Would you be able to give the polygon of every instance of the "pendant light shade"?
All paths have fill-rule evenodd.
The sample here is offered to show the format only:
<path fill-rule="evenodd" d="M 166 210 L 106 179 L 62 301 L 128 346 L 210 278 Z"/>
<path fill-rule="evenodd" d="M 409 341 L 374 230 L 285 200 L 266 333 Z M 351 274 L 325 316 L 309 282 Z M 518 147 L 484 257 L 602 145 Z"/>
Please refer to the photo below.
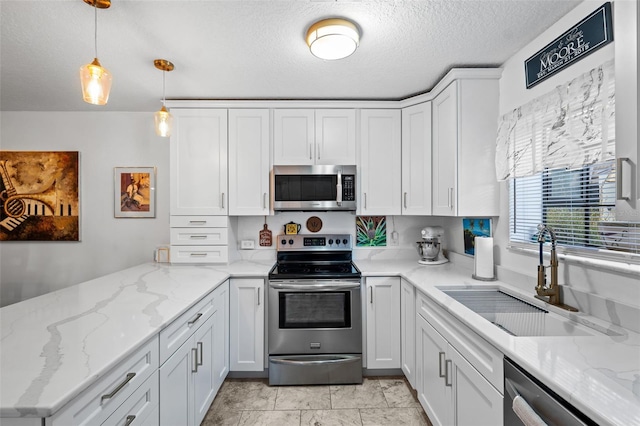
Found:
<path fill-rule="evenodd" d="M 85 65 L 80 68 L 80 76 L 83 96 L 83 100 L 88 103 L 96 105 L 105 105 L 108 101 L 112 80 L 112 74 L 105 68 L 103 68 L 97 58 L 94 58 L 93 62 Z"/>
<path fill-rule="evenodd" d="M 319 58 L 327 60 L 333 60 L 345 58 L 353 54 L 359 45 L 359 32 L 356 26 L 351 22 L 343 19 L 335 18 L 318 21 L 308 29 L 306 40 L 312 54 Z"/>
<path fill-rule="evenodd" d="M 155 128 L 157 136 L 166 137 L 170 137 L 172 128 L 173 116 L 169 113 L 164 105 L 163 105 L 161 109 L 154 113 Z"/>
<path fill-rule="evenodd" d="M 83 96 L 83 100 L 88 103 L 96 105 L 105 105 L 108 101 L 110 91 L 112 82 L 112 75 L 106 68 L 102 67 L 98 59 L 97 48 L 97 8 L 105 9 L 110 7 L 110 0 L 83 0 L 94 8 L 94 21 L 95 27 L 94 40 L 95 56 L 93 61 L 85 65 L 80 68 L 80 77 Z"/>
<path fill-rule="evenodd" d="M 173 117 L 167 110 L 165 106 L 165 75 L 167 71 L 171 71 L 174 69 L 174 65 L 170 61 L 163 59 L 156 59 L 154 62 L 154 66 L 163 72 L 163 89 L 162 108 L 154 114 L 155 130 L 157 135 L 163 137 L 167 137 L 171 136 Z"/>

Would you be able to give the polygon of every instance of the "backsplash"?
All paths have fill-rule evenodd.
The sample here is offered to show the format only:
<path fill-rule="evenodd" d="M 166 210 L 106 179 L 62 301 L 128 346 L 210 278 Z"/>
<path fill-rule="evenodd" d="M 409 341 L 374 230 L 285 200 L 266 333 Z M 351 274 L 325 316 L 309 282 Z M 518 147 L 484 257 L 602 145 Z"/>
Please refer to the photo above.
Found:
<path fill-rule="evenodd" d="M 284 233 L 284 225 L 292 221 L 301 225 L 300 233 L 314 235 L 306 227 L 307 220 L 314 215 L 322 219 L 322 227 L 318 234 L 337 233 L 346 233 L 352 236 L 354 246 L 353 253 L 354 259 L 389 259 L 400 258 L 405 259 L 413 257 L 418 260 L 418 254 L 415 247 L 420 237 L 420 232 L 423 227 L 428 226 L 442 225 L 442 219 L 437 217 L 407 216 L 386 216 L 387 224 L 387 247 L 356 247 L 355 241 L 356 229 L 356 215 L 348 212 L 286 212 L 266 217 L 266 222 L 273 235 L 273 245 L 269 247 L 259 247 L 259 233 L 265 222 L 265 217 L 240 217 L 232 218 L 231 224 L 237 243 L 236 248 L 238 252 L 230 253 L 233 260 L 254 260 L 254 261 L 275 259 L 276 236 Z M 254 242 L 254 249 L 246 250 L 241 250 L 240 245 L 243 240 L 249 240 Z M 397 244 L 393 245 L 391 235 L 393 231 L 397 232 Z M 447 241 L 442 245 L 447 248 Z"/>

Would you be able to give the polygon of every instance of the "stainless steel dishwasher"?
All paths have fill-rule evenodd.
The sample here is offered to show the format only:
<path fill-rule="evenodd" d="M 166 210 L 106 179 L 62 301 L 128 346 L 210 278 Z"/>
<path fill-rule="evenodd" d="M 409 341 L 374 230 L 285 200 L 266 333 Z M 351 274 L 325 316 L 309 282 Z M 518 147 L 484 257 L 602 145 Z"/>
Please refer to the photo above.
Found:
<path fill-rule="evenodd" d="M 532 426 L 543 425 L 556 426 L 591 425 L 597 426 L 597 424 L 524 370 L 509 359 L 505 357 L 504 362 L 504 396 L 503 417 L 505 426 Z"/>

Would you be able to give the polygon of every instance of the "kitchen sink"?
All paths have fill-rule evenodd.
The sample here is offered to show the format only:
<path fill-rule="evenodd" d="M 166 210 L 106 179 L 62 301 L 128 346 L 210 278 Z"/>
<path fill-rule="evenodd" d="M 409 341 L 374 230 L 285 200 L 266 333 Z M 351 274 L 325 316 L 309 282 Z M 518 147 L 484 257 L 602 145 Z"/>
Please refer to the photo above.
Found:
<path fill-rule="evenodd" d="M 453 289 L 449 288 L 438 288 L 443 292 L 509 334 L 516 336 L 598 336 L 609 333 L 601 332 L 541 308 L 495 288 L 480 289 L 476 288 Z"/>

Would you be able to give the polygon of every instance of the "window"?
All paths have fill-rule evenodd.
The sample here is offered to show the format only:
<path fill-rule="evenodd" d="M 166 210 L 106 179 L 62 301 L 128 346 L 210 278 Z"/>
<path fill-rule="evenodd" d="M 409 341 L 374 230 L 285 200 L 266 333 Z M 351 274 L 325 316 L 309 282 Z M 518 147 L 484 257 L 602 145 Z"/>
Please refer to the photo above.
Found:
<path fill-rule="evenodd" d="M 622 251 L 626 261 L 640 262 L 640 224 L 616 221 L 615 212 L 616 192 L 615 147 L 615 83 L 613 62 L 610 61 L 503 116 L 499 128 L 496 152 L 496 171 L 501 180 L 509 179 L 510 239 L 512 245 L 532 244 L 537 241 L 537 225 L 543 223 L 554 229 L 560 251 L 587 256 L 620 258 Z"/>

